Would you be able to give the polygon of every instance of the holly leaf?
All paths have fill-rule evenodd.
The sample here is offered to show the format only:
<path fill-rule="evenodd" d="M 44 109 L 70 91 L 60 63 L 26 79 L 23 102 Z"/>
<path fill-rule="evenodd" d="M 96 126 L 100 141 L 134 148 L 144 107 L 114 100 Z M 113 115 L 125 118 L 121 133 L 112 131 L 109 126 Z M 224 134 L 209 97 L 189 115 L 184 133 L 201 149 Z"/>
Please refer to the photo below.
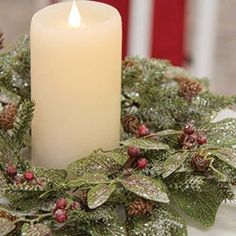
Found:
<path fill-rule="evenodd" d="M 222 198 L 217 189 L 214 185 L 205 185 L 203 190 L 200 192 L 189 192 L 178 191 L 180 192 L 175 191 L 171 192 L 171 195 L 174 201 L 185 213 L 198 222 L 208 227 L 213 225 L 214 224 L 217 211 L 222 201 Z"/>
<path fill-rule="evenodd" d="M 104 152 L 100 150 L 96 150 L 98 151 L 95 151 L 89 156 L 85 158 L 76 161 L 71 164 L 67 167 L 69 178 L 71 178 L 75 176 L 81 176 L 86 173 L 101 173 L 109 175 L 119 170 L 121 166 L 118 162 L 117 159 L 117 154 L 114 154 L 114 157 L 111 151 L 109 154 Z"/>
<path fill-rule="evenodd" d="M 84 175 L 75 179 L 71 180 L 67 183 L 68 186 L 73 187 L 80 187 L 86 184 L 98 184 L 109 180 L 107 176 L 103 174 L 97 173 L 87 173 L 89 174 L 84 174 Z"/>
<path fill-rule="evenodd" d="M 37 224 L 32 225 L 25 223 L 22 227 L 22 235 L 27 236 L 51 236 L 53 235 L 51 230 L 47 225 L 39 223 Z"/>
<path fill-rule="evenodd" d="M 218 150 L 212 153 L 213 154 L 219 159 L 223 162 L 227 163 L 227 164 L 236 169 L 236 150 L 232 149 L 221 149 L 219 150 Z"/>
<path fill-rule="evenodd" d="M 168 203 L 169 201 L 168 195 L 167 195 L 165 187 L 161 180 L 157 179 L 154 179 L 150 177 L 142 175 L 134 174 L 122 180 L 122 183 L 125 188 L 134 193 L 146 199 L 147 199 L 159 202 Z"/>
<path fill-rule="evenodd" d="M 159 207 L 154 209 L 150 217 L 140 217 L 136 219 L 132 219 L 133 221 L 131 225 L 133 226 L 131 230 L 132 235 L 147 236 L 145 235 L 152 236 L 167 236 L 165 235 L 174 236 L 187 236 L 187 228 L 184 220 L 175 210 L 170 207 L 166 205 L 162 205 Z"/>
<path fill-rule="evenodd" d="M 168 145 L 156 140 L 157 139 L 145 138 L 139 138 L 137 139 L 129 139 L 122 142 L 121 143 L 122 145 L 127 146 L 133 146 L 137 147 L 141 149 L 150 150 L 168 150 L 169 148 L 169 146 Z"/>
<path fill-rule="evenodd" d="M 109 157 L 107 158 L 112 158 L 115 162 L 121 166 L 123 166 L 126 162 L 129 157 L 128 156 L 127 152 L 127 148 L 119 148 L 115 149 L 109 152 L 105 152 L 103 153 Z"/>
<path fill-rule="evenodd" d="M 185 152 L 178 152 L 173 154 L 172 154 L 168 156 L 163 165 L 162 172 L 163 170 L 163 175 L 162 173 L 163 178 L 165 178 L 172 174 L 175 171 L 183 164 L 188 157 L 189 155 L 189 153 Z"/>
<path fill-rule="evenodd" d="M 12 232 L 15 228 L 16 227 L 14 223 L 8 219 L 6 218 L 0 218 L 0 235 L 3 236 L 7 235 Z"/>
<path fill-rule="evenodd" d="M 88 205 L 90 209 L 94 209 L 100 206 L 106 202 L 110 196 L 114 191 L 116 187 L 116 185 L 114 184 L 106 185 L 108 184 L 100 184 L 90 189 L 88 193 Z"/>
<path fill-rule="evenodd" d="M 164 130 L 157 133 L 157 136 L 164 137 L 162 136 L 167 136 L 178 135 L 182 132 L 178 130 L 167 129 L 169 130 Z"/>
<path fill-rule="evenodd" d="M 213 145 L 215 145 L 223 147 L 231 147 L 235 145 L 236 141 L 236 119 L 230 118 L 226 118 L 228 119 L 224 119 L 218 122 L 211 123 L 205 124 L 206 125 L 200 127 L 199 130 L 207 134 L 208 140 L 208 144 Z"/>
<path fill-rule="evenodd" d="M 34 167 L 33 170 L 36 176 L 38 177 L 42 177 L 47 179 L 51 181 L 52 182 L 62 182 L 66 179 L 67 175 L 67 171 L 62 169 L 51 169 L 39 167 Z"/>

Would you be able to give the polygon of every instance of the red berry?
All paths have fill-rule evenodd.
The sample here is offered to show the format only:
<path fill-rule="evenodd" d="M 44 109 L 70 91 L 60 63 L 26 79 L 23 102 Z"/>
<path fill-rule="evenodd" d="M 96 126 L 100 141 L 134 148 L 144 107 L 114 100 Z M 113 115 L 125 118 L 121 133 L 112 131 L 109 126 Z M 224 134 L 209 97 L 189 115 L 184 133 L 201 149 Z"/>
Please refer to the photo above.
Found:
<path fill-rule="evenodd" d="M 7 167 L 6 170 L 7 175 L 11 177 L 15 177 L 17 174 L 17 168 L 15 166 L 11 165 Z"/>
<path fill-rule="evenodd" d="M 135 158 L 140 156 L 141 154 L 141 150 L 139 148 L 132 146 L 129 147 L 127 152 L 130 157 L 134 157 Z"/>
<path fill-rule="evenodd" d="M 197 143 L 200 145 L 206 144 L 207 142 L 207 136 L 203 134 L 198 134 L 197 139 Z"/>
<path fill-rule="evenodd" d="M 146 168 L 148 164 L 148 160 L 146 158 L 143 158 L 139 159 L 137 163 L 137 167 L 140 169 L 145 169 Z"/>
<path fill-rule="evenodd" d="M 62 199 L 57 200 L 56 205 L 56 209 L 65 209 L 67 205 L 67 202 L 64 198 L 60 198 Z"/>
<path fill-rule="evenodd" d="M 27 181 L 31 181 L 35 179 L 34 173 L 31 171 L 26 171 L 24 174 L 24 179 Z"/>
<path fill-rule="evenodd" d="M 149 129 L 145 126 L 147 125 L 141 124 L 138 128 L 138 137 L 143 137 L 149 135 L 150 133 Z"/>
<path fill-rule="evenodd" d="M 63 209 L 59 209 L 55 211 L 54 215 L 53 215 L 55 220 L 59 223 L 65 223 L 63 222 L 67 221 L 68 217 L 67 211 Z"/>
<path fill-rule="evenodd" d="M 196 130 L 193 124 L 189 123 L 191 124 L 187 124 L 184 128 L 184 133 L 190 135 L 192 135 L 195 131 Z"/>
<path fill-rule="evenodd" d="M 71 209 L 73 210 L 77 210 L 76 209 L 80 208 L 80 203 L 75 201 L 71 204 Z"/>

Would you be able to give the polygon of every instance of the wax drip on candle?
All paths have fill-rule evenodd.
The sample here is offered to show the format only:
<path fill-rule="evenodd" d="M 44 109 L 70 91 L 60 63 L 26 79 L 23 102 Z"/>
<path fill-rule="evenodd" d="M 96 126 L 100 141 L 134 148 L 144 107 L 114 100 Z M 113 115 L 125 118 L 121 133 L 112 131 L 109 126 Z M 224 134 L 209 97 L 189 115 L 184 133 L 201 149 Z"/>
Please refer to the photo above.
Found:
<path fill-rule="evenodd" d="M 74 0 L 72 6 L 70 14 L 68 20 L 69 25 L 73 28 L 76 28 L 80 26 L 81 22 L 81 18 L 77 5 L 75 0 Z"/>

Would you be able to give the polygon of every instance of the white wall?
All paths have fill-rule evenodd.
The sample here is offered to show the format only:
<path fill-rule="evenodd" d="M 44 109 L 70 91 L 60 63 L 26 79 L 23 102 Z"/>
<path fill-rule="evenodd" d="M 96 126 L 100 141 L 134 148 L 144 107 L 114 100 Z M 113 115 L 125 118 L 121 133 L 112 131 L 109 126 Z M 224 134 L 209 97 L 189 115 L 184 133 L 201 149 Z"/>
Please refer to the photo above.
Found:
<path fill-rule="evenodd" d="M 151 38 L 153 13 L 154 1 L 156 0 L 131 0 L 130 12 L 129 17 L 128 48 L 128 54 L 131 55 L 137 55 L 141 56 L 148 57 L 150 56 L 151 46 Z"/>
<path fill-rule="evenodd" d="M 30 22 L 33 15 L 37 10 L 47 5 L 48 0 L 0 0 L 0 28 L 4 33 L 6 40 L 4 41 L 10 45 L 12 45 L 10 44 L 18 38 L 18 37 L 24 33 L 28 33 L 29 32 Z"/>
<path fill-rule="evenodd" d="M 218 10 L 219 0 L 196 0 L 192 1 L 192 8 L 193 6 L 195 20 L 191 27 L 193 27 L 192 34 L 193 32 L 192 45 L 192 53 L 191 51 L 193 61 L 192 68 L 191 67 L 192 73 L 198 76 L 206 76 L 213 77 L 213 70 L 215 62 L 214 58 L 216 45 L 217 31 Z"/>

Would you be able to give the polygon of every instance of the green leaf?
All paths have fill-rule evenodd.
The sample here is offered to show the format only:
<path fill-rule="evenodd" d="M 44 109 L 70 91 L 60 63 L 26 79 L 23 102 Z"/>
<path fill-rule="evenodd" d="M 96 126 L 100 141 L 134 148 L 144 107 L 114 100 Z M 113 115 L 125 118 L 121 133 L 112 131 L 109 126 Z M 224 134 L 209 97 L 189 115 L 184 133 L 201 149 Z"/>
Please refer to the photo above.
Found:
<path fill-rule="evenodd" d="M 121 166 L 123 166 L 126 162 L 128 158 L 127 149 L 128 148 L 118 148 L 108 152 L 104 152 L 104 154 L 108 156 L 108 158 L 112 158 L 115 162 Z"/>
<path fill-rule="evenodd" d="M 166 136 L 178 135 L 182 132 L 180 130 L 176 130 L 168 129 L 169 130 L 164 130 L 157 133 L 157 136 L 161 136 L 159 137 Z"/>
<path fill-rule="evenodd" d="M 212 123 L 205 124 L 205 125 L 200 127 L 199 130 L 207 134 L 208 140 L 208 144 L 213 145 L 215 145 L 223 147 L 231 147 L 235 145 L 236 143 L 236 119 L 230 118 L 228 118 L 221 121 Z"/>
<path fill-rule="evenodd" d="M 90 209 L 94 209 L 100 206 L 106 202 L 115 189 L 116 187 L 116 185 L 114 184 L 106 185 L 108 184 L 100 184 L 90 189 L 90 191 L 88 193 L 88 205 Z"/>
<path fill-rule="evenodd" d="M 133 235 L 144 236 L 168 236 L 187 236 L 187 228 L 183 218 L 173 209 L 168 206 L 163 205 L 159 207 L 154 209 L 150 217 L 144 217 L 136 219 L 131 222 L 131 225 L 133 225 L 131 232 Z"/>
<path fill-rule="evenodd" d="M 141 138 L 137 139 L 132 139 L 126 140 L 120 143 L 125 146 L 134 146 L 142 149 L 149 150 L 168 150 L 169 148 L 169 146 L 161 142 L 154 139 L 148 138 Z"/>
<path fill-rule="evenodd" d="M 96 150 L 98 151 L 94 151 L 90 156 L 80 159 L 74 162 L 67 167 L 69 177 L 71 178 L 75 176 L 82 176 L 83 174 L 90 173 L 96 173 L 111 174 L 119 170 L 121 166 L 116 160 L 116 156 L 114 159 L 112 155 L 113 154 L 109 155 L 100 150 Z"/>
<path fill-rule="evenodd" d="M 142 175 L 134 174 L 122 180 L 122 183 L 126 189 L 127 188 L 130 191 L 144 198 L 155 201 L 159 202 L 168 203 L 169 199 L 164 185 L 159 179 L 154 179 L 150 177 Z"/>
<path fill-rule="evenodd" d="M 218 150 L 212 153 L 214 155 L 220 159 L 221 161 L 226 163 L 235 169 L 236 169 L 236 150 L 232 149 L 221 149 L 219 150 Z"/>
<path fill-rule="evenodd" d="M 53 182 L 62 182 L 66 179 L 67 175 L 67 171 L 62 169 L 51 169 L 39 167 L 34 167 L 33 170 L 36 176 L 38 177 L 42 177 L 47 179 Z"/>
<path fill-rule="evenodd" d="M 219 192 L 215 186 L 211 184 L 204 186 L 204 190 L 200 192 L 194 192 L 186 191 L 188 192 L 178 191 L 173 191 L 172 190 L 171 195 L 174 201 L 185 213 L 198 222 L 204 225 L 205 226 L 211 226 L 214 224 L 217 211 L 222 201 L 222 199 L 218 193 L 220 193 Z"/>
<path fill-rule="evenodd" d="M 8 219 L 6 218 L 0 218 L 0 235 L 3 236 L 7 235 L 12 232 L 15 228 L 16 227 L 14 223 Z"/>
<path fill-rule="evenodd" d="M 53 235 L 51 230 L 48 226 L 44 224 L 39 223 L 37 224 L 32 225 L 28 224 L 24 224 L 22 227 L 22 235 L 27 236 L 51 236 Z"/>
<path fill-rule="evenodd" d="M 172 174 L 175 171 L 183 164 L 188 157 L 189 155 L 189 153 L 183 152 L 176 152 L 178 153 L 171 154 L 165 161 L 163 165 L 163 175 L 162 173 L 163 178 L 165 178 Z"/>
<path fill-rule="evenodd" d="M 103 174 L 97 173 L 87 173 L 89 174 L 84 174 L 84 175 L 77 178 L 69 181 L 67 184 L 68 186 L 73 187 L 78 187 L 82 186 L 86 184 L 96 184 L 104 182 L 109 180 L 107 176 Z"/>

